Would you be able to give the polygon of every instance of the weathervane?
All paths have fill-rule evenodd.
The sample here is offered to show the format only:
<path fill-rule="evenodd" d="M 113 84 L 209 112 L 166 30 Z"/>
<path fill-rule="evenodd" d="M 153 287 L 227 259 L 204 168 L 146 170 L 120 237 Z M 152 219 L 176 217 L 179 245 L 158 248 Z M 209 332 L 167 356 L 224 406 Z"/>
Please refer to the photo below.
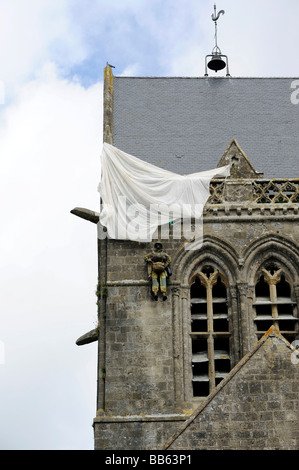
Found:
<path fill-rule="evenodd" d="M 222 54 L 217 42 L 217 22 L 221 14 L 223 15 L 225 12 L 224 10 L 220 10 L 217 14 L 216 11 L 216 4 L 214 4 L 214 14 L 210 15 L 215 25 L 215 45 L 212 51 L 211 55 L 207 55 L 205 61 L 205 76 L 208 76 L 207 69 L 207 67 L 212 70 L 216 72 L 223 69 L 227 66 L 227 72 L 226 76 L 230 76 L 228 66 L 228 60 L 227 56 Z M 211 60 L 207 63 L 207 58 L 211 56 Z M 222 59 L 226 57 L 226 62 Z"/>

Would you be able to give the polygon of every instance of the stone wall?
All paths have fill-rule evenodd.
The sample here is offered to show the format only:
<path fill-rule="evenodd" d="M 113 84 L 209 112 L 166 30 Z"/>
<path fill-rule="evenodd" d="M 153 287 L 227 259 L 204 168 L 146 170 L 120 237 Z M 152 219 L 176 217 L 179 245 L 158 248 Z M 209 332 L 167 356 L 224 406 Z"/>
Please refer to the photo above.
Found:
<path fill-rule="evenodd" d="M 243 356 L 248 353 L 258 339 L 254 322 L 252 303 L 256 271 L 265 260 L 275 258 L 291 273 L 295 298 L 299 297 L 298 268 L 298 229 L 293 213 L 266 218 L 257 212 L 253 217 L 242 210 L 239 216 L 233 207 L 226 213 L 221 205 L 215 212 L 211 205 L 204 219 L 204 246 L 199 250 L 186 252 L 181 240 L 162 240 L 164 249 L 172 256 L 173 274 L 168 283 L 168 299 L 164 303 L 160 297 L 158 303 L 152 300 L 144 256 L 151 249 L 151 245 L 126 241 L 100 240 L 99 261 L 99 271 L 101 275 L 101 294 L 99 340 L 98 403 L 95 424 L 96 448 L 110 447 L 108 436 L 116 430 L 118 448 L 135 448 L 137 436 L 145 436 L 142 442 L 138 441 L 140 448 L 157 448 L 162 442 L 156 431 L 163 429 L 162 435 L 167 437 L 166 424 L 158 421 L 128 422 L 128 416 L 134 416 L 179 414 L 185 415 L 195 410 L 200 402 L 192 397 L 189 279 L 199 266 L 208 262 L 220 268 L 225 274 L 228 280 L 232 362 L 232 366 L 236 365 Z M 253 433 L 254 429 L 244 429 L 244 434 Z M 139 427 L 152 430 L 139 433 Z M 123 421 L 114 422 L 115 417 L 122 417 Z M 112 448 L 116 448 L 115 439 Z M 224 440 L 219 440 L 220 447 Z"/>
<path fill-rule="evenodd" d="M 94 429 L 95 449 L 106 450 L 126 450 L 130 449 L 137 450 L 148 450 L 159 449 L 165 442 L 179 427 L 185 420 L 187 416 L 142 416 L 129 416 L 105 418 L 97 417 L 94 422 Z"/>
<path fill-rule="evenodd" d="M 299 364 L 291 360 L 292 351 L 288 343 L 274 331 L 261 339 L 248 356 L 242 359 L 227 379 L 222 382 L 203 407 L 190 417 L 177 433 L 165 444 L 164 449 L 175 450 L 179 449 L 224 450 L 228 449 L 251 450 L 297 450 L 299 445 Z"/>
<path fill-rule="evenodd" d="M 298 277 L 296 273 L 298 257 L 295 244 L 297 225 L 287 218 L 267 222 L 262 220 L 248 220 L 242 217 L 237 220 L 228 217 L 224 220 L 211 216 L 204 226 L 205 240 L 202 249 L 188 252 L 184 250 L 181 240 L 165 240 L 162 245 L 172 258 L 173 275 L 168 282 L 168 300 L 163 302 L 161 297 L 157 303 L 152 300 L 144 257 L 151 247 L 147 244 L 124 241 L 109 241 L 105 255 L 107 264 L 106 279 L 102 284 L 105 294 L 102 300 L 100 326 L 100 347 L 104 362 L 99 371 L 99 378 L 105 390 L 104 405 L 97 408 L 105 409 L 105 413 L 112 414 L 171 411 L 175 408 L 183 409 L 193 407 L 187 389 L 190 348 L 189 334 L 190 320 L 189 279 L 200 263 L 213 263 L 225 273 L 229 282 L 229 292 L 230 320 L 232 337 L 233 365 L 237 363 L 251 348 L 258 338 L 255 333 L 256 328 L 253 319 L 253 310 L 251 305 L 253 297 L 255 271 L 265 259 L 276 257 L 291 273 L 298 294 Z M 285 237 L 280 233 L 288 233 Z M 101 380 L 103 373 L 106 377 Z"/>

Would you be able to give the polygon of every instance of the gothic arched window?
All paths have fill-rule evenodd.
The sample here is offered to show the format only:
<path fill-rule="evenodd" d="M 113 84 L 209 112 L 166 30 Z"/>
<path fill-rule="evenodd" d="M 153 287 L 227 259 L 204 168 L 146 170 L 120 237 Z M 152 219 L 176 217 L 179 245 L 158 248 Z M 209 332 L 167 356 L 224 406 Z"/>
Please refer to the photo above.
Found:
<path fill-rule="evenodd" d="M 258 281 L 255 287 L 255 299 L 253 303 L 255 314 L 254 320 L 256 325 L 256 329 L 258 337 L 262 336 L 273 324 L 288 341 L 292 342 L 297 334 L 298 328 L 298 322 L 296 302 L 292 300 L 292 292 L 290 281 L 286 279 L 286 274 L 282 268 L 275 264 L 267 264 L 260 271 L 258 275 Z"/>
<path fill-rule="evenodd" d="M 193 397 L 203 397 L 209 395 L 213 390 L 229 372 L 231 367 L 230 352 L 230 337 L 228 313 L 227 298 L 227 282 L 223 274 L 218 270 L 210 266 L 205 266 L 202 270 L 196 273 L 193 277 L 190 289 L 191 305 L 191 328 L 192 350 L 192 375 Z"/>

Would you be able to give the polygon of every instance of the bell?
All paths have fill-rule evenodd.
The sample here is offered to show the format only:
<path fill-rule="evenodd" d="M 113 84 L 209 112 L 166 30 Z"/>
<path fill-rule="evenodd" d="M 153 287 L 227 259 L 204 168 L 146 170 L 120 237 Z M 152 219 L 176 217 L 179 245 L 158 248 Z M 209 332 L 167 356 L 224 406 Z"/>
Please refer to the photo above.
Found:
<path fill-rule="evenodd" d="M 208 68 L 215 71 L 216 72 L 225 68 L 226 67 L 226 63 L 221 59 L 221 56 L 215 55 L 215 57 L 214 57 L 210 60 L 208 64 Z"/>

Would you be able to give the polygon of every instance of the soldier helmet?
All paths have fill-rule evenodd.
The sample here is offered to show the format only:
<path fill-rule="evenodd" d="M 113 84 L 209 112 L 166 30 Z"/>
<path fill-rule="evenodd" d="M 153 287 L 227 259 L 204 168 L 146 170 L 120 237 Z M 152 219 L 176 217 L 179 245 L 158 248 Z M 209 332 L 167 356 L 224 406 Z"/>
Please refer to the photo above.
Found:
<path fill-rule="evenodd" d="M 159 242 L 158 242 L 154 244 L 154 248 L 158 250 L 161 250 L 162 248 L 162 244 Z"/>

